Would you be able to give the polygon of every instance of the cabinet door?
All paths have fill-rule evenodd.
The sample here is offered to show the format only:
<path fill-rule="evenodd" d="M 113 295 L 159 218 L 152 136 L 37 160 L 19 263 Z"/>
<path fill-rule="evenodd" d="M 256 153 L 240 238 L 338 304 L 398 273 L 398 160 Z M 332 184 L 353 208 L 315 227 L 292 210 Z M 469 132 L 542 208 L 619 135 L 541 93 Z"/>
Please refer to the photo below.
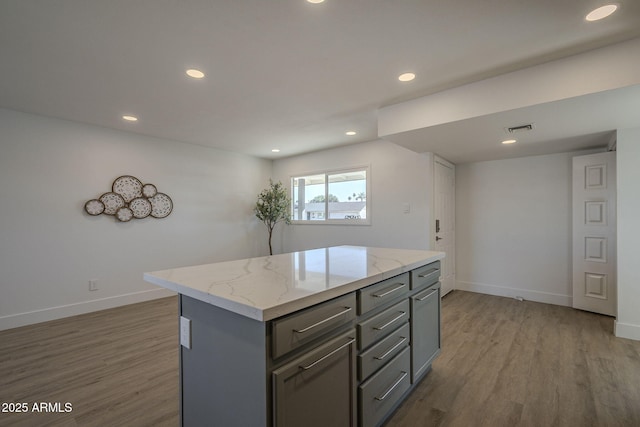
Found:
<path fill-rule="evenodd" d="M 411 297 L 411 349 L 412 353 L 411 364 L 411 379 L 412 383 L 418 380 L 429 368 L 433 360 L 440 352 L 440 282 L 419 293 Z"/>
<path fill-rule="evenodd" d="M 356 426 L 356 339 L 355 330 L 351 330 L 311 350 L 295 360 L 273 372 L 274 427 L 328 427 Z"/>

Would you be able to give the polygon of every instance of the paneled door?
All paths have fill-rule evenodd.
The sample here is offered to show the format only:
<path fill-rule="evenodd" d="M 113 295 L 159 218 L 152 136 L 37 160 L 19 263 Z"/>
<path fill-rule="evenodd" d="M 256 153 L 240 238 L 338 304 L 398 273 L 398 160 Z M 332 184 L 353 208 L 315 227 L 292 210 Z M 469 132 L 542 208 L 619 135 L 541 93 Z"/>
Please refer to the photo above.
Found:
<path fill-rule="evenodd" d="M 446 256 L 442 261 L 442 274 L 440 280 L 442 285 L 441 294 L 443 296 L 454 289 L 455 279 L 455 166 L 449 162 L 437 156 L 434 156 L 434 195 L 435 237 L 434 250 L 445 252 Z"/>
<path fill-rule="evenodd" d="M 615 250 L 616 246 L 616 156 L 615 151 L 582 156 L 573 157 L 573 307 L 584 310 L 612 316 L 617 315 L 617 295 Z"/>

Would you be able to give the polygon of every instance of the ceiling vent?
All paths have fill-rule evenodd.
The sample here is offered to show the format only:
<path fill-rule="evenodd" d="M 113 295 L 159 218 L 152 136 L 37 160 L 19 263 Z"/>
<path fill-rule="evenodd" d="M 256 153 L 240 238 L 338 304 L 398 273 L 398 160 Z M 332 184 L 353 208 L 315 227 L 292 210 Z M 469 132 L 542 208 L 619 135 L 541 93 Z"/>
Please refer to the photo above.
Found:
<path fill-rule="evenodd" d="M 531 124 L 529 124 L 517 126 L 505 128 L 505 132 L 508 134 L 513 134 L 532 131 L 534 127 L 532 122 Z"/>

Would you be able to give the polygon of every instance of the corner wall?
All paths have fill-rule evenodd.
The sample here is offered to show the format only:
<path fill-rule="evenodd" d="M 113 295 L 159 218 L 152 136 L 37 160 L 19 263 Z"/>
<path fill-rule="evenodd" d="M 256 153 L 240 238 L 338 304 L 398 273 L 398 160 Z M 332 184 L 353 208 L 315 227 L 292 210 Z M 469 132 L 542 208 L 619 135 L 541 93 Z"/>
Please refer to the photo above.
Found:
<path fill-rule="evenodd" d="M 572 261 L 571 257 L 572 239 L 571 219 L 572 215 L 572 156 L 591 153 L 587 151 L 491 161 L 456 165 L 456 225 L 457 289 L 509 297 L 517 297 L 540 302 L 570 306 L 572 302 Z"/>
<path fill-rule="evenodd" d="M 369 142 L 331 149 L 274 161 L 273 168 L 273 181 L 281 181 L 290 191 L 290 180 L 291 176 L 323 171 L 370 165 L 371 197 L 371 225 L 340 225 L 306 224 L 278 225 L 274 233 L 274 253 L 288 252 L 342 244 L 415 249 L 430 249 L 430 204 L 433 188 L 432 156 L 428 154 L 419 154 L 386 141 L 378 140 Z M 404 213 L 404 203 L 410 203 L 410 213 Z"/>
<path fill-rule="evenodd" d="M 617 180 L 618 190 L 617 197 L 618 227 L 617 231 L 618 291 L 618 316 L 616 322 L 615 334 L 619 337 L 640 340 L 640 271 L 639 267 L 640 253 L 640 193 L 639 189 L 640 179 L 640 128 L 617 130 Z"/>
<path fill-rule="evenodd" d="M 271 161 L 173 141 L 0 109 L 0 330 L 164 296 L 171 294 L 142 280 L 143 272 L 187 265 L 264 255 L 268 251 L 260 225 L 251 212 L 258 193 L 267 186 L 271 170 Z M 120 175 L 134 175 L 144 182 L 152 183 L 173 199 L 174 211 L 165 219 L 149 218 L 122 223 L 107 215 L 91 217 L 83 209 L 85 202 L 111 190 L 112 181 Z M 89 291 L 88 282 L 97 278 L 99 290 Z"/>

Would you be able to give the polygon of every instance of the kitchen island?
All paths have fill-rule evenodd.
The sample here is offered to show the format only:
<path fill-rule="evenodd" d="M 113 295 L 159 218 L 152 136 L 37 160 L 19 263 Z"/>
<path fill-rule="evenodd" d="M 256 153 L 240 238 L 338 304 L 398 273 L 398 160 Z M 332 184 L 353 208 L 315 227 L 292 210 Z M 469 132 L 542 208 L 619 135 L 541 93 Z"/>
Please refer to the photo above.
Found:
<path fill-rule="evenodd" d="M 429 251 L 347 246 L 337 246 L 278 255 L 144 273 L 145 280 L 179 293 L 181 323 L 180 372 L 181 423 L 185 426 L 356 426 L 377 426 L 385 420 L 429 369 L 440 348 L 440 261 L 445 253 Z"/>

